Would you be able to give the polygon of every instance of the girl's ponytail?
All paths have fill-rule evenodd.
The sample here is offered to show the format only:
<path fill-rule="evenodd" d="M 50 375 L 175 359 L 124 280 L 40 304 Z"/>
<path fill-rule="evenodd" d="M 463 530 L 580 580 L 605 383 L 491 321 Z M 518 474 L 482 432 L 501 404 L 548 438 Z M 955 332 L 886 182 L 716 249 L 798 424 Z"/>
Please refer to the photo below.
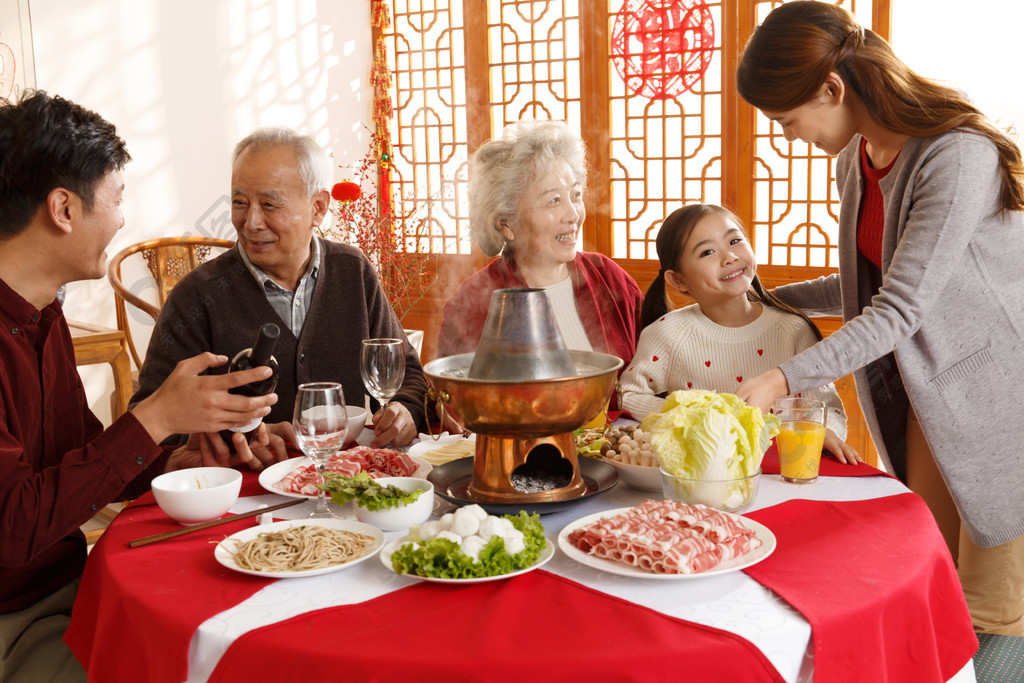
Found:
<path fill-rule="evenodd" d="M 666 314 L 670 309 L 665 285 L 664 270 L 663 267 L 649 286 L 645 294 L 642 305 L 640 319 L 640 329 L 644 328 Z"/>

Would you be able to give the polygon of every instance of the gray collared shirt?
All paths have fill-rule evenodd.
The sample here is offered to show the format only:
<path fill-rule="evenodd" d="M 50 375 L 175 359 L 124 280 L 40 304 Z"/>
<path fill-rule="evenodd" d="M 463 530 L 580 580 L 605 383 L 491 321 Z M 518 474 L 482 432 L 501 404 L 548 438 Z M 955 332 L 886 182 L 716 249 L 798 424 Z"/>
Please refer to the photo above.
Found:
<path fill-rule="evenodd" d="M 318 278 L 321 256 L 321 247 L 315 235 L 311 241 L 311 256 L 309 265 L 294 292 L 280 286 L 258 267 L 251 262 L 243 248 L 239 247 L 239 252 L 243 262 L 256 281 L 262 288 L 270 304 L 279 316 L 289 327 L 295 337 L 299 337 L 311 304 L 314 288 Z"/>

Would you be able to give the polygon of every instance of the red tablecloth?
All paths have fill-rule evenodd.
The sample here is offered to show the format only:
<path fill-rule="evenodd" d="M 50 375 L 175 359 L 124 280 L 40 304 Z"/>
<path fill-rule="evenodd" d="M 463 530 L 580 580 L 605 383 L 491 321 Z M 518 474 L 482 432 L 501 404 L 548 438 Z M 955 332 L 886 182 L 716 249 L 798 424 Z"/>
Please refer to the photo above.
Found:
<path fill-rule="evenodd" d="M 128 548 L 127 541 L 181 527 L 156 506 L 149 492 L 123 511 L 104 532 L 88 559 L 65 640 L 89 674 L 90 680 L 106 682 L 127 681 L 184 681 L 187 676 L 188 649 L 192 635 L 203 621 L 242 601 L 273 581 L 228 570 L 213 559 L 213 545 L 223 538 L 255 524 L 251 518 L 134 549 Z M 254 473 L 244 473 L 243 496 L 263 492 Z M 143 582 L 144 590 L 125 590 L 125 585 L 140 585 L 139 577 L 151 577 Z M 152 615 L 160 615 L 160 622 L 155 621 Z"/>
<path fill-rule="evenodd" d="M 400 683 L 411 681 L 563 682 L 568 680 L 669 681 L 752 683 L 783 680 L 761 652 L 747 640 L 727 632 L 669 617 L 583 586 L 540 569 L 512 579 L 459 587 L 421 583 L 364 603 L 321 610 L 245 634 L 227 650 L 209 681 L 223 683 L 250 681 L 369 680 Z M 289 656 L 265 657 L 264 653 L 276 651 Z"/>
<path fill-rule="evenodd" d="M 978 645 L 952 560 L 926 505 L 916 494 L 910 493 L 879 499 L 845 502 L 794 500 L 745 515 L 770 527 L 778 540 L 774 554 L 745 572 L 781 596 L 807 619 L 812 628 L 816 682 L 845 681 L 899 682 L 910 681 L 945 681 L 958 672 L 974 654 Z"/>
<path fill-rule="evenodd" d="M 320 610 L 244 634 L 224 654 L 212 680 L 282 680 L 345 676 L 428 680 L 432 664 L 444 664 L 445 680 L 521 678 L 533 663 L 529 676 L 604 678 L 633 674 L 638 681 L 685 676 L 686 680 L 778 680 L 778 674 L 751 643 L 732 634 L 673 618 L 540 570 L 510 580 L 458 587 L 422 583 L 365 602 Z M 899 680 L 911 671 L 915 680 L 945 680 L 965 665 L 977 646 L 947 551 L 923 503 L 913 493 L 880 499 L 844 503 L 793 501 L 748 514 L 771 528 L 779 541 L 775 554 L 746 572 L 799 610 L 812 624 L 816 681 Z M 128 540 L 177 527 L 155 506 L 143 499 L 116 518 L 93 551 L 86 568 L 66 640 L 95 681 L 184 681 L 190 640 L 201 622 L 243 601 L 271 581 L 226 570 L 213 560 L 212 543 L 253 523 L 247 520 L 145 547 L 128 549 Z M 254 475 L 246 474 L 243 494 L 261 493 Z M 299 657 L 259 656 L 266 652 L 306 653 Z M 856 468 L 836 464 L 852 475 Z"/>

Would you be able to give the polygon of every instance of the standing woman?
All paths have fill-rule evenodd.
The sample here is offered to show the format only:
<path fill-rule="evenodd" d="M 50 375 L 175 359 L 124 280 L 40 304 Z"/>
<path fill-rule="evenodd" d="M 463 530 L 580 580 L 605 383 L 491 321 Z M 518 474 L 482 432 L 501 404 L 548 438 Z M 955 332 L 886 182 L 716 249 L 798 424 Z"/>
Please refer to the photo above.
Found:
<path fill-rule="evenodd" d="M 586 213 L 583 198 L 587 173 L 586 150 L 580 137 L 561 121 L 522 121 L 507 126 L 501 135 L 485 142 L 473 155 L 469 169 L 469 205 L 471 237 L 487 256 L 500 256 L 463 282 L 444 305 L 438 341 L 439 358 L 477 350 L 494 290 L 505 288 L 544 288 L 557 323 L 568 348 L 612 354 L 629 363 L 635 351 L 642 294 L 634 279 L 611 259 L 601 254 L 576 250 Z"/>
<path fill-rule="evenodd" d="M 855 370 L 858 397 L 880 457 L 929 504 L 953 554 L 977 632 L 1024 635 L 1024 463 L 1019 438 L 1024 392 L 1024 268 L 1024 171 L 1018 146 L 955 90 L 915 75 L 878 35 L 859 26 L 847 11 L 829 3 L 800 0 L 778 6 L 755 31 L 746 48 L 736 75 L 740 95 L 783 129 L 786 140 L 802 139 L 835 156 L 840 205 L 838 275 L 777 288 L 778 297 L 805 312 L 843 316 L 845 323 L 839 331 L 775 369 L 741 383 L 736 393 L 765 410 L 775 398 L 827 383 Z"/>

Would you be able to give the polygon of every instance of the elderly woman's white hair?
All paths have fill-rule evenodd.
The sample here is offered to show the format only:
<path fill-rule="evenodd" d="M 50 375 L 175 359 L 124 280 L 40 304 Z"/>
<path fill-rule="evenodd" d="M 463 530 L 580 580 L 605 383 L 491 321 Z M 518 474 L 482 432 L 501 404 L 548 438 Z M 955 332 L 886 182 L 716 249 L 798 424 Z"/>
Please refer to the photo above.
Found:
<path fill-rule="evenodd" d="M 573 172 L 581 187 L 586 186 L 587 172 L 586 150 L 580 137 L 562 121 L 523 121 L 508 125 L 499 137 L 495 137 L 481 145 L 471 159 L 469 169 L 469 205 L 471 236 L 486 255 L 492 256 L 510 247 L 500 229 L 501 220 L 513 225 L 518 222 L 521 201 L 526 191 L 536 180 L 540 171 L 553 161 L 564 160 Z"/>

